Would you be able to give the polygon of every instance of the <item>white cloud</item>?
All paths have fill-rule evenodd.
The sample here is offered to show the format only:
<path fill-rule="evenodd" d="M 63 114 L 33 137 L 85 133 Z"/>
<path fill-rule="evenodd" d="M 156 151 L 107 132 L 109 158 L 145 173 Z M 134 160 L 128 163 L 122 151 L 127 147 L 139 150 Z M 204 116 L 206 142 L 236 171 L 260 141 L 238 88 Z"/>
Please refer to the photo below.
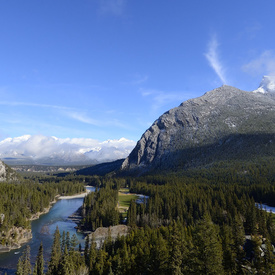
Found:
<path fill-rule="evenodd" d="M 259 74 L 262 75 L 267 75 L 265 74 L 274 75 L 275 73 L 275 54 L 274 52 L 270 50 L 266 50 L 258 57 L 257 57 L 246 64 L 242 67 L 244 71 L 254 76 Z"/>
<path fill-rule="evenodd" d="M 225 76 L 225 70 L 219 58 L 218 53 L 218 47 L 219 45 L 216 36 L 214 35 L 210 41 L 208 45 L 208 49 L 206 54 L 205 52 L 205 57 L 206 57 L 210 65 L 213 69 L 223 84 L 227 84 L 227 80 Z"/>
<path fill-rule="evenodd" d="M 114 160 L 127 157 L 136 144 L 134 141 L 123 138 L 116 140 L 109 140 L 101 142 L 95 139 L 79 138 L 69 138 L 63 139 L 40 135 L 26 135 L 21 137 L 7 138 L 1 141 L 0 142 L 0 158 L 9 158 L 26 159 L 38 162 L 46 158 L 48 162 L 54 164 L 58 161 L 62 164 L 79 163 L 90 163 L 96 161 L 101 162 L 110 160 Z"/>
<path fill-rule="evenodd" d="M 118 16 L 122 15 L 125 9 L 126 5 L 126 0 L 99 0 L 99 12 L 102 14 L 109 14 L 113 15 Z"/>
<path fill-rule="evenodd" d="M 100 125 L 100 123 L 98 121 L 87 116 L 86 114 L 77 112 L 75 111 L 68 111 L 70 112 L 65 112 L 65 114 L 69 117 L 81 122 L 88 124 L 90 124 L 96 126 Z"/>

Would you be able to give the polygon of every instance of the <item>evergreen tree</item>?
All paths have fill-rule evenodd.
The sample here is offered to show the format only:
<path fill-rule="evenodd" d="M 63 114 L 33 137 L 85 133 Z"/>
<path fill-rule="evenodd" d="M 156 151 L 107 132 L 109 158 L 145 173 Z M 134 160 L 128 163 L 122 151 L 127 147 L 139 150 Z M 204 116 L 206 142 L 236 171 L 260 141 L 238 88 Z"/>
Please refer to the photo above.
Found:
<path fill-rule="evenodd" d="M 90 273 L 93 271 L 95 265 L 97 252 L 96 249 L 96 243 L 94 239 L 94 238 L 93 234 L 92 237 L 89 253 L 89 263 L 88 265 Z"/>
<path fill-rule="evenodd" d="M 275 262 L 273 250 L 274 248 L 271 243 L 269 239 L 267 237 L 265 240 L 263 252 L 264 252 L 264 257 L 263 262 L 264 260 L 263 266 L 264 264 L 264 270 L 266 274 L 273 274 L 275 270 Z"/>
<path fill-rule="evenodd" d="M 236 250 L 234 250 L 234 241 L 231 228 L 230 226 L 224 224 L 221 229 L 222 246 L 223 252 L 223 264 L 225 272 L 229 274 L 237 274 L 237 270 L 236 259 L 237 255 L 236 254 Z"/>
<path fill-rule="evenodd" d="M 74 250 L 74 249 L 77 245 L 78 244 L 78 240 L 76 234 L 73 234 L 70 241 L 70 250 Z"/>
<path fill-rule="evenodd" d="M 30 260 L 30 247 L 28 244 L 26 248 L 23 253 L 23 254 L 19 259 L 17 266 L 17 268 L 16 275 L 30 275 L 32 272 Z"/>
<path fill-rule="evenodd" d="M 20 257 L 17 264 L 17 268 L 16 275 L 24 275 L 23 265 L 23 261 L 22 257 Z"/>
<path fill-rule="evenodd" d="M 244 230 L 243 223 L 238 215 L 236 215 L 233 221 L 232 228 L 233 244 L 234 244 L 233 248 L 233 252 L 236 256 L 236 274 L 243 274 L 242 267 L 244 263 L 245 253 L 244 249 L 243 248 L 245 240 L 245 234 Z"/>
<path fill-rule="evenodd" d="M 85 262 L 86 265 L 89 266 L 89 250 L 90 240 L 89 233 L 86 237 L 85 242 L 84 254 Z"/>
<path fill-rule="evenodd" d="M 43 246 L 42 242 L 41 242 L 38 253 L 36 263 L 36 274 L 39 275 L 43 275 L 44 273 L 44 265 L 43 250 Z"/>
<path fill-rule="evenodd" d="M 64 253 L 66 245 L 66 235 L 65 231 L 62 232 L 61 243 L 61 252 Z"/>
<path fill-rule="evenodd" d="M 51 252 L 51 258 L 48 267 L 48 275 L 58 275 L 58 267 L 61 257 L 61 252 L 60 237 L 60 233 L 58 227 L 57 227 L 55 232 L 54 235 L 54 239 Z"/>
<path fill-rule="evenodd" d="M 219 238 L 216 226 L 212 222 L 208 214 L 206 214 L 203 219 L 198 225 L 195 229 L 194 236 L 194 243 L 197 250 L 197 257 L 198 263 L 195 268 L 198 273 L 203 274 L 219 275 L 224 274 L 222 263 L 222 247 Z"/>
<path fill-rule="evenodd" d="M 58 269 L 59 273 L 59 274 L 64 275 L 72 275 L 74 271 L 73 264 L 69 255 L 67 248 L 67 246 L 65 246 L 65 250 L 62 256 L 62 258 Z"/>
<path fill-rule="evenodd" d="M 182 261 L 182 255 L 181 246 L 180 233 L 177 226 L 176 222 L 173 222 L 171 235 L 170 242 L 171 247 L 170 252 L 170 266 L 171 274 L 176 275 L 181 275 L 182 273 L 181 269 Z"/>

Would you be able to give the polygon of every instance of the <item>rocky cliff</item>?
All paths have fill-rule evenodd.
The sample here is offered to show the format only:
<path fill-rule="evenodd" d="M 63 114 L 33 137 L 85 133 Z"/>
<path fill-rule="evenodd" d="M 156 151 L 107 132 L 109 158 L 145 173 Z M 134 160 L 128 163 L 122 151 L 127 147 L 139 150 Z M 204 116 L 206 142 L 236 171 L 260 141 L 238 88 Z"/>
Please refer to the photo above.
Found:
<path fill-rule="evenodd" d="M 17 175 L 15 171 L 14 171 L 4 163 L 0 160 L 0 182 L 7 181 L 17 180 Z"/>
<path fill-rule="evenodd" d="M 274 95 L 270 93 L 254 92 L 246 92 L 233 87 L 224 85 L 203 95 L 203 96 L 183 102 L 179 107 L 170 110 L 157 119 L 147 131 L 142 136 L 133 150 L 123 163 L 121 169 L 125 171 L 140 173 L 152 170 L 177 170 L 190 167 L 197 167 L 203 165 L 208 165 L 216 161 L 222 160 L 252 158 L 262 156 L 275 156 L 275 100 Z"/>

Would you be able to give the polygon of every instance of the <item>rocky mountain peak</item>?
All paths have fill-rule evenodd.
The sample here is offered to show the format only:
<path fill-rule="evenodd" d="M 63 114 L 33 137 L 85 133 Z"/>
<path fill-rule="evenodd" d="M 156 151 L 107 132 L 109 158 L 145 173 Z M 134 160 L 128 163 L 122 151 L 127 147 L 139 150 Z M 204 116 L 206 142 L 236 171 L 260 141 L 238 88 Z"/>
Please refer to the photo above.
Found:
<path fill-rule="evenodd" d="M 141 171 L 156 169 L 164 170 L 169 169 L 175 170 L 195 166 L 208 164 L 218 159 L 222 159 L 228 156 L 235 157 L 242 149 L 247 148 L 246 157 L 254 150 L 254 154 L 258 149 L 264 152 L 266 148 L 274 151 L 275 137 L 275 99 L 264 94 L 243 91 L 231 86 L 224 85 L 220 87 L 204 94 L 203 96 L 185 101 L 179 106 L 168 111 L 158 118 L 146 132 L 142 136 L 136 146 L 122 165 L 122 170 Z"/>

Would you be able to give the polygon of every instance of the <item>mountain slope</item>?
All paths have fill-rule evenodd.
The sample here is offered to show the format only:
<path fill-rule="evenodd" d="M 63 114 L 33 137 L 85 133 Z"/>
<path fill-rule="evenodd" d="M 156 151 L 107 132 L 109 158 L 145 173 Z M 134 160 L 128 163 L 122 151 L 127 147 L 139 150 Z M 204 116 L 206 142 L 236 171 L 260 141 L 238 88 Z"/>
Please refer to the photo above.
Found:
<path fill-rule="evenodd" d="M 217 161 L 236 159 L 247 159 L 272 156 L 275 156 L 275 100 L 272 93 L 250 92 L 246 92 L 233 87 L 224 85 L 203 95 L 203 96 L 183 102 L 179 107 L 170 110 L 157 119 L 153 124 L 142 136 L 133 150 L 123 163 L 121 169 L 127 171 L 138 173 L 142 173 L 154 170 L 156 171 L 177 170 L 192 167 L 205 166 Z"/>
<path fill-rule="evenodd" d="M 3 162 L 0 159 L 0 182 L 7 181 L 16 180 L 18 179 L 17 176 L 16 172 L 14 171 Z"/>

